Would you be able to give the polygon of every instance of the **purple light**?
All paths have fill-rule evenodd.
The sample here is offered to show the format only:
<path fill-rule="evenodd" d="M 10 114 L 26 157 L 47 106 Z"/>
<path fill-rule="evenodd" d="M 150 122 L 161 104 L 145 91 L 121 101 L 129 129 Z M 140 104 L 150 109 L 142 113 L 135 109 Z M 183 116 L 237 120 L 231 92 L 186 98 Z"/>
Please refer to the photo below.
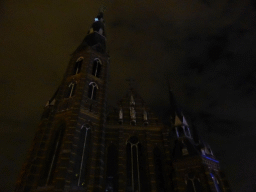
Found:
<path fill-rule="evenodd" d="M 203 155 L 204 158 L 205 156 L 205 158 L 213 161 L 217 163 L 218 163 L 220 162 L 216 160 L 209 157 Z"/>

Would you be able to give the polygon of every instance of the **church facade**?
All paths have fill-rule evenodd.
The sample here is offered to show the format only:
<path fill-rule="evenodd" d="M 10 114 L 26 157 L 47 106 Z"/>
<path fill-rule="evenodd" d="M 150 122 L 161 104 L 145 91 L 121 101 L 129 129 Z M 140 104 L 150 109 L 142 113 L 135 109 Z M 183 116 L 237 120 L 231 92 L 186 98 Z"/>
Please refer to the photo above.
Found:
<path fill-rule="evenodd" d="M 177 107 L 170 90 L 171 112 L 171 126 L 162 124 L 134 89 L 130 88 L 122 99 L 117 103 L 117 107 L 107 108 L 107 97 L 109 66 L 110 62 L 106 47 L 106 41 L 103 15 L 101 11 L 96 18 L 84 40 L 72 55 L 70 62 L 60 86 L 54 95 L 47 103 L 26 160 L 16 183 L 15 192 L 55 192 L 59 191 L 72 192 L 230 192 L 229 187 L 224 175 L 220 170 L 219 162 L 214 156 L 209 146 L 201 141 L 194 127 L 189 125 L 184 116 Z"/>

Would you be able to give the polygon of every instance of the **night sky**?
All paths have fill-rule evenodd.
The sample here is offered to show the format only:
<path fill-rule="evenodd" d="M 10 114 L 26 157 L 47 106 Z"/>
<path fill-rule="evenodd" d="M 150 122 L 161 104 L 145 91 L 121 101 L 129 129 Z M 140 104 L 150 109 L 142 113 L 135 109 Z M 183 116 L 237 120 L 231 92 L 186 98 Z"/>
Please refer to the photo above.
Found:
<path fill-rule="evenodd" d="M 221 168 L 225 173 L 234 192 L 256 192 L 256 140 L 256 117 L 256 65 L 256 2 L 248 0 L 165 0 L 158 1 L 134 0 L 108 0 L 105 14 L 107 39 L 107 44 L 111 59 L 108 96 L 109 104 L 115 104 L 126 92 L 129 86 L 125 79 L 131 76 L 136 80 L 135 88 L 145 101 L 156 113 L 162 119 L 166 118 L 169 104 L 168 95 L 167 77 L 169 78 L 176 100 L 190 119 L 192 118 L 203 139 L 209 143 L 220 162 Z M 56 90 L 62 79 L 71 55 L 84 38 L 98 11 L 102 1 L 93 0 L 0 0 L 0 41 L 1 45 L 0 56 L 1 61 L 0 70 L 0 104 L 1 108 L 0 123 L 0 191 L 7 192 L 14 190 L 14 184 L 24 161 L 38 125 L 44 106 Z"/>

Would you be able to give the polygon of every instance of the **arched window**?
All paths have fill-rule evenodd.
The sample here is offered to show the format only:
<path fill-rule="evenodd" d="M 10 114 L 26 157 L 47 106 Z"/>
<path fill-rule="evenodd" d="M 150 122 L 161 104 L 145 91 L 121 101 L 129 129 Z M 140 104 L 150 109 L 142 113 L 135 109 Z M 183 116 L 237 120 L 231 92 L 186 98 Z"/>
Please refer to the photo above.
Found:
<path fill-rule="evenodd" d="M 93 65 L 92 75 L 94 75 L 95 77 L 99 77 L 100 75 L 102 65 L 101 61 L 97 58 L 95 60 L 94 58 Z"/>
<path fill-rule="evenodd" d="M 76 83 L 75 82 L 71 82 L 68 87 L 68 91 L 67 91 L 65 96 L 66 98 L 70 98 L 70 97 L 74 96 L 74 95 L 76 88 Z"/>
<path fill-rule="evenodd" d="M 105 192 L 117 192 L 118 190 L 118 156 L 118 152 L 115 146 L 116 145 L 110 145 L 108 148 L 107 161 L 106 184 L 106 188 Z"/>
<path fill-rule="evenodd" d="M 79 141 L 77 146 L 77 159 L 75 177 L 76 178 L 74 184 L 76 186 L 84 186 L 85 184 L 86 169 L 88 161 L 89 155 L 91 136 L 91 127 L 89 124 L 85 124 L 81 126 L 80 131 Z"/>
<path fill-rule="evenodd" d="M 155 169 L 156 183 L 158 192 L 165 192 L 165 184 L 163 172 L 162 158 L 163 158 L 162 154 L 159 148 L 157 147 L 156 147 L 153 152 L 154 154 L 154 161 Z"/>
<path fill-rule="evenodd" d="M 141 192 L 148 191 L 147 179 L 146 176 L 147 175 L 145 172 L 146 168 L 145 159 L 143 155 L 143 151 L 142 146 L 139 142 L 138 138 L 134 136 L 127 141 L 127 149 L 126 147 L 127 153 L 127 191 L 137 192 Z"/>
<path fill-rule="evenodd" d="M 210 173 L 210 175 L 213 181 L 215 188 L 217 192 L 222 192 L 222 190 L 220 184 L 218 180 L 213 173 Z"/>
<path fill-rule="evenodd" d="M 74 75 L 80 73 L 82 64 L 84 58 L 83 57 L 79 57 L 76 62 L 75 64 L 73 73 Z"/>
<path fill-rule="evenodd" d="M 41 184 L 44 185 L 50 185 L 52 182 L 53 178 L 60 152 L 63 139 L 64 132 L 66 127 L 65 124 L 62 124 L 57 130 L 55 134 L 54 135 L 53 139 L 51 142 L 51 144 L 48 150 L 48 156 L 46 160 L 45 165 L 44 172 L 41 178 Z"/>
<path fill-rule="evenodd" d="M 98 87 L 98 85 L 94 82 L 90 82 L 89 84 L 88 97 L 91 99 L 95 100 L 96 99 L 96 95 Z"/>
<path fill-rule="evenodd" d="M 178 133 L 178 137 L 184 137 L 185 133 L 184 135 L 184 131 L 182 127 L 180 126 L 179 126 L 176 128 Z"/>
<path fill-rule="evenodd" d="M 186 192 L 202 192 L 202 188 L 201 184 L 200 179 L 196 177 L 194 172 L 190 172 L 185 180 L 186 186 L 187 186 L 186 188 Z"/>

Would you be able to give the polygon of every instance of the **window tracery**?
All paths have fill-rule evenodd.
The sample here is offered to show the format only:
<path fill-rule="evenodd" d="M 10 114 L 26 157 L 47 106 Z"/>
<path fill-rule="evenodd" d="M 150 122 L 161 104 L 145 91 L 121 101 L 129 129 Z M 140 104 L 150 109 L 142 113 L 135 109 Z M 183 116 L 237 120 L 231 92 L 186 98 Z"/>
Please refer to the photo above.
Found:
<path fill-rule="evenodd" d="M 62 144 L 64 134 L 65 128 L 66 130 L 66 126 L 64 123 L 60 125 L 57 130 L 51 143 L 49 151 L 44 170 L 44 173 L 41 179 L 41 184 L 46 186 L 51 184 L 52 182 L 55 170 L 59 156 Z"/>
<path fill-rule="evenodd" d="M 127 161 L 128 167 L 127 165 L 128 178 L 130 182 L 128 182 L 128 186 L 131 190 L 132 191 L 136 191 L 140 192 L 140 177 L 139 164 L 138 149 L 138 145 L 139 143 L 138 138 L 133 136 L 133 137 L 130 138 L 127 143 Z"/>
<path fill-rule="evenodd" d="M 102 64 L 100 59 L 96 58 L 95 60 L 94 58 L 93 65 L 92 75 L 94 75 L 94 76 L 99 78 L 101 70 Z"/>
<path fill-rule="evenodd" d="M 68 92 L 67 90 L 66 98 L 68 98 L 73 97 L 76 89 L 76 82 L 71 82 L 68 87 L 69 87 Z"/>
<path fill-rule="evenodd" d="M 185 179 L 186 187 L 187 185 L 186 190 L 188 192 L 202 192 L 202 187 L 200 179 L 196 176 L 194 172 L 189 172 L 191 173 L 188 173 Z"/>
<path fill-rule="evenodd" d="M 90 148 L 91 136 L 91 125 L 88 123 L 81 125 L 80 131 L 78 143 L 77 154 L 77 162 L 75 170 L 76 170 L 75 175 L 74 185 L 77 186 L 84 186 L 85 182 L 86 171 L 86 167 L 88 162 Z"/>
<path fill-rule="evenodd" d="M 90 82 L 89 84 L 88 97 L 91 99 L 95 100 L 96 99 L 96 95 L 98 87 L 98 85 L 94 82 Z"/>
<path fill-rule="evenodd" d="M 84 59 L 83 57 L 79 57 L 76 62 L 75 65 L 74 69 L 74 73 L 73 74 L 75 75 L 79 73 L 80 73 L 81 69 L 82 63 Z"/>

